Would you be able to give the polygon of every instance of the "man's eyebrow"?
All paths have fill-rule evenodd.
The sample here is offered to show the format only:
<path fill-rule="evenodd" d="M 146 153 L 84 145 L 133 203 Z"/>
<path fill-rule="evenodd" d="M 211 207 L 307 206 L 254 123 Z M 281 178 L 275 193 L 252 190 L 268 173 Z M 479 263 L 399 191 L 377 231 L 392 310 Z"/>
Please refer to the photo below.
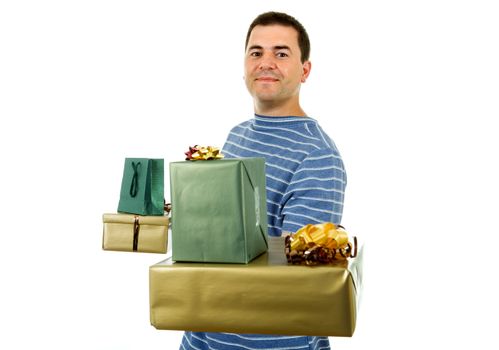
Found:
<path fill-rule="evenodd" d="M 286 50 L 291 51 L 290 47 L 286 45 L 277 45 L 279 46 L 275 46 L 274 49 L 275 50 L 284 50 L 282 49 Z"/>
<path fill-rule="evenodd" d="M 272 46 L 272 50 L 286 50 L 291 51 L 290 47 L 286 45 L 277 45 L 273 47 Z M 261 50 L 264 48 L 260 45 L 253 45 L 248 48 L 248 51 L 253 50 Z"/>
<path fill-rule="evenodd" d="M 253 45 L 249 47 L 248 50 L 248 51 L 251 50 L 255 50 L 253 49 L 259 50 L 263 49 L 263 47 L 259 45 Z"/>

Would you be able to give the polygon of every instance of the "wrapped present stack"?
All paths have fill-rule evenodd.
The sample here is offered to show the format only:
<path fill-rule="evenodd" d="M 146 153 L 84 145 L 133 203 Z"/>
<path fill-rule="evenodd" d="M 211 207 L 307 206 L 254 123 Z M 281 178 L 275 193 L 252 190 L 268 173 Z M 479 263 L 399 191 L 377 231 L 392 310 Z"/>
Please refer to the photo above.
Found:
<path fill-rule="evenodd" d="M 102 246 L 103 250 L 137 252 L 160 253 L 167 253 L 167 237 L 169 219 L 164 210 L 164 159 L 125 158 L 124 169 L 119 203 L 117 213 L 103 214 L 103 235 Z"/>
<path fill-rule="evenodd" d="M 188 161 L 170 163 L 170 179 L 172 210 L 172 257 L 150 267 L 149 274 L 151 324 L 158 329 L 266 334 L 299 335 L 352 336 L 355 327 L 362 276 L 362 250 L 357 251 L 356 239 L 350 242 L 344 228 L 328 223 L 317 225 L 308 225 L 289 237 L 267 237 L 266 195 L 264 159 L 256 158 L 221 159 L 214 149 L 191 147 L 187 153 Z"/>
<path fill-rule="evenodd" d="M 362 249 L 358 249 L 356 238 L 350 239 L 344 228 L 330 223 L 305 226 L 292 235 L 281 237 L 268 237 L 265 172 L 264 158 L 242 158 L 224 159 L 218 148 L 193 146 L 186 153 L 186 161 L 169 163 L 171 212 L 172 256 L 149 268 L 150 322 L 156 329 L 265 334 L 326 336 L 352 336 L 355 329 L 359 298 L 362 282 Z M 132 158 L 126 158 L 118 214 L 104 214 L 104 229 L 103 248 L 109 250 L 156 252 L 166 252 L 168 217 L 163 214 L 163 161 Z"/>

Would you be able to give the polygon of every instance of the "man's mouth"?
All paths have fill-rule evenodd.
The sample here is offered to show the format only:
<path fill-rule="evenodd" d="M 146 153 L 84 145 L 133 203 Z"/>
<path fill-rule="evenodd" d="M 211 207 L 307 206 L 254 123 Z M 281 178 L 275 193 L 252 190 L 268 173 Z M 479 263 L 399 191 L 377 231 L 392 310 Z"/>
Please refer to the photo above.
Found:
<path fill-rule="evenodd" d="M 278 81 L 278 79 L 274 77 L 271 77 L 264 76 L 260 77 L 257 77 L 256 79 L 257 81 L 266 82 L 274 82 Z"/>

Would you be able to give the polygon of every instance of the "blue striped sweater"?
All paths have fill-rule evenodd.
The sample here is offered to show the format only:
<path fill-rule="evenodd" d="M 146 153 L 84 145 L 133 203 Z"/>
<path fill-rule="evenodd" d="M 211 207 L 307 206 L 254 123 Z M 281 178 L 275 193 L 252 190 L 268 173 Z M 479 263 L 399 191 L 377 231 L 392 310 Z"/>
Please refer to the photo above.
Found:
<path fill-rule="evenodd" d="M 266 161 L 267 205 L 269 235 L 279 236 L 284 232 L 294 232 L 304 225 L 325 222 L 340 223 L 342 215 L 346 175 L 341 157 L 335 145 L 314 119 L 307 117 L 271 117 L 257 115 L 252 119 L 242 123 L 232 129 L 223 148 L 223 152 L 227 158 L 240 157 L 263 157 Z M 283 336 L 219 333 L 185 332 L 180 350 L 230 350 L 234 349 L 245 350 L 279 349 L 284 350 L 330 350 L 328 337 Z"/>

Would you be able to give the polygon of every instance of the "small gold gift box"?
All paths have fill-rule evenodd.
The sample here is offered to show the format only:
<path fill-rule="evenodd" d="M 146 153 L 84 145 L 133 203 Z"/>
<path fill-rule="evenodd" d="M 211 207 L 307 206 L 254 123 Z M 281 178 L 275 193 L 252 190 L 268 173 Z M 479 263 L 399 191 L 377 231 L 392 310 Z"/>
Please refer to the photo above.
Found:
<path fill-rule="evenodd" d="M 144 216 L 129 214 L 103 214 L 103 237 L 102 246 L 104 250 L 135 252 L 162 253 L 166 253 L 167 249 L 167 241 L 168 225 L 169 221 L 167 216 Z"/>

